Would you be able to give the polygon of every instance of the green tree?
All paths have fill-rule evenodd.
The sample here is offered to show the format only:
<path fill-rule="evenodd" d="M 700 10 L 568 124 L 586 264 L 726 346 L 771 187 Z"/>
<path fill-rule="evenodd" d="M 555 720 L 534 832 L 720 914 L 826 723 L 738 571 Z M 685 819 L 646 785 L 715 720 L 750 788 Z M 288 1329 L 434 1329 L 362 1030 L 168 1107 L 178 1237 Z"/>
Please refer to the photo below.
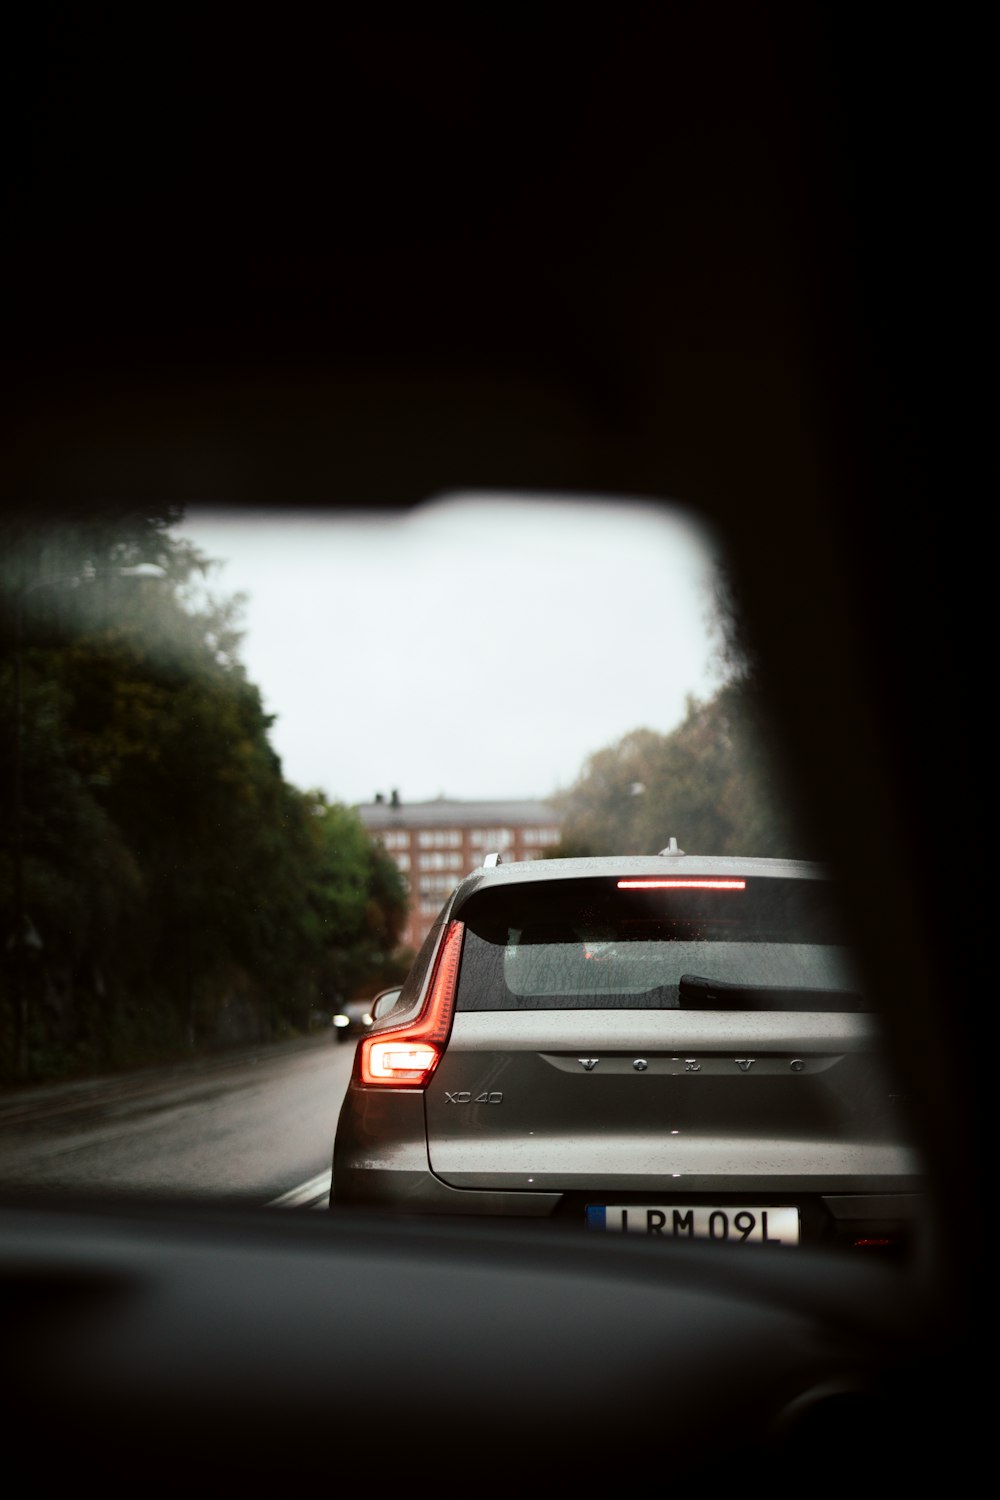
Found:
<path fill-rule="evenodd" d="M 769 737 L 750 679 L 730 681 L 705 703 L 690 697 L 684 722 L 668 735 L 640 727 L 589 758 L 577 783 L 556 798 L 564 819 L 561 843 L 550 850 L 552 856 L 570 853 L 652 853 L 666 846 L 671 835 L 687 853 L 806 857 L 793 808 L 781 793 L 782 779 L 776 751 Z"/>
<path fill-rule="evenodd" d="M 739 583 L 723 566 L 719 566 L 707 624 L 715 640 L 715 666 L 721 685 L 708 699 L 687 698 L 685 720 L 667 735 L 639 727 L 589 757 L 577 781 L 554 799 L 564 816 L 561 843 L 548 849 L 549 856 L 657 852 L 673 837 L 689 853 L 813 858 L 817 852 L 804 846 L 799 813 L 793 805 L 778 743 L 772 734 L 760 666 L 746 624 Z"/>
<path fill-rule="evenodd" d="M 190 543 L 172 534 L 181 513 L 170 509 L 146 515 L 76 517 L 62 528 L 7 528 L 0 567 L 0 696 L 12 729 L 0 747 L 4 823 L 0 857 L 0 922 L 5 941 L 0 979 L 0 1066 L 8 1076 L 18 1071 L 20 1001 L 27 1000 L 29 1065 L 35 1077 L 114 1065 L 307 1028 L 314 1010 L 392 964 L 407 905 L 401 878 L 352 811 L 288 785 L 268 737 L 272 722 L 239 659 L 241 600 L 214 600 L 203 587 L 211 565 Z M 123 572 L 151 562 L 160 576 L 140 580 Z"/>

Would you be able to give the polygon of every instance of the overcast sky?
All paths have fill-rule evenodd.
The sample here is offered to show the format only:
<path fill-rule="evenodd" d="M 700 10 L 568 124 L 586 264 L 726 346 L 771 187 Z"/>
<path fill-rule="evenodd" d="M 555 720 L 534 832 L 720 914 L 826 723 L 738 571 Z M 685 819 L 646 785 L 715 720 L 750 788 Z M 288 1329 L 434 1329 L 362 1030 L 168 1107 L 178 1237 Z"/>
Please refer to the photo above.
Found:
<path fill-rule="evenodd" d="M 707 541 L 679 509 L 637 502 L 480 497 L 449 497 L 399 517 L 237 514 L 191 508 L 175 531 L 222 564 L 209 574 L 208 589 L 216 598 L 245 591 L 243 663 L 276 721 L 270 735 L 288 780 L 302 789 L 320 788 L 332 799 L 354 805 L 397 788 L 403 800 L 546 797 L 579 777 L 588 756 L 640 726 L 668 732 L 683 719 L 687 694 L 706 697 L 718 686 L 711 627 L 713 559 Z"/>

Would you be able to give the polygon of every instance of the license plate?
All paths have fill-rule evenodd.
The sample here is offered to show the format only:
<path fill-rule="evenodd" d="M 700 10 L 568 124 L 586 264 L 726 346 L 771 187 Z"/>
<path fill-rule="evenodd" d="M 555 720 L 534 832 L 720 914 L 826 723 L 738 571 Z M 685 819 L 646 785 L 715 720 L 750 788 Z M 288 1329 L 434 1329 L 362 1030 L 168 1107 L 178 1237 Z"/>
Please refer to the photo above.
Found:
<path fill-rule="evenodd" d="M 630 1233 L 675 1239 L 704 1239 L 735 1244 L 758 1243 L 799 1245 L 799 1209 L 792 1207 L 748 1207 L 654 1204 L 638 1204 L 622 1206 L 587 1205 L 587 1227 L 601 1231 Z"/>

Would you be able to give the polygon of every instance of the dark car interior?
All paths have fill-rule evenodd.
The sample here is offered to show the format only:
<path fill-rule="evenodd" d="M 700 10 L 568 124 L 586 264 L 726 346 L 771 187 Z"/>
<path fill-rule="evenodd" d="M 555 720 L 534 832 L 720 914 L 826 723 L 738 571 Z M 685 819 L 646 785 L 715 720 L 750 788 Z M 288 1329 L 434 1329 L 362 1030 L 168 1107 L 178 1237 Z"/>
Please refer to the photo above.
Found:
<path fill-rule="evenodd" d="M 404 508 L 460 487 L 572 497 L 618 495 L 683 501 L 720 536 L 780 737 L 781 773 L 819 854 L 836 872 L 868 999 L 881 1012 L 928 1177 L 928 1236 L 912 1266 L 802 1257 L 583 1241 L 528 1225 L 448 1225 L 330 1214 L 0 1196 L 7 1477 L 20 1488 L 69 1479 L 118 1490 L 305 1483 L 434 1484 L 479 1493 L 522 1483 L 773 1485 L 818 1493 L 896 1490 L 943 1473 L 962 1485 L 985 1449 L 980 1390 L 986 1308 L 985 1052 L 967 942 L 976 895 L 968 827 L 982 824 L 959 718 L 959 668 L 974 647 L 963 599 L 972 497 L 956 441 L 971 363 L 961 300 L 980 290 L 963 256 L 962 184 L 983 145 L 962 114 L 966 37 L 956 21 L 819 8 L 665 6 L 631 14 L 499 8 L 267 18 L 214 9 L 201 16 L 46 8 L 23 23 L 9 178 L 14 210 L 6 245 L 4 504 L 13 514 L 122 513 L 162 501 L 256 507 Z M 446 645 L 425 670 L 449 692 Z"/>

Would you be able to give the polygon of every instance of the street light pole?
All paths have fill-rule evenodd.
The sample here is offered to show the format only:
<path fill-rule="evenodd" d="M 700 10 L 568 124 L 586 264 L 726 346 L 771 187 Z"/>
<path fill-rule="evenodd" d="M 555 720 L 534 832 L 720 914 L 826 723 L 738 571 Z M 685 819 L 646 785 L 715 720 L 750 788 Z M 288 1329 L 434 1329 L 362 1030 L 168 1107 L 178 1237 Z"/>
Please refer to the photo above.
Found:
<path fill-rule="evenodd" d="M 101 576 L 138 577 L 167 577 L 165 570 L 159 564 L 146 564 L 95 569 L 83 574 L 54 574 L 23 585 L 16 593 L 14 617 L 14 745 L 12 791 L 13 874 L 12 889 L 14 916 L 12 933 L 15 1031 L 15 1068 L 18 1079 L 26 1076 L 28 1062 L 28 1010 L 25 968 L 25 950 L 27 943 L 27 916 L 24 901 L 23 776 L 23 644 L 24 600 L 28 594 L 39 588 L 68 583 L 74 586 Z"/>

